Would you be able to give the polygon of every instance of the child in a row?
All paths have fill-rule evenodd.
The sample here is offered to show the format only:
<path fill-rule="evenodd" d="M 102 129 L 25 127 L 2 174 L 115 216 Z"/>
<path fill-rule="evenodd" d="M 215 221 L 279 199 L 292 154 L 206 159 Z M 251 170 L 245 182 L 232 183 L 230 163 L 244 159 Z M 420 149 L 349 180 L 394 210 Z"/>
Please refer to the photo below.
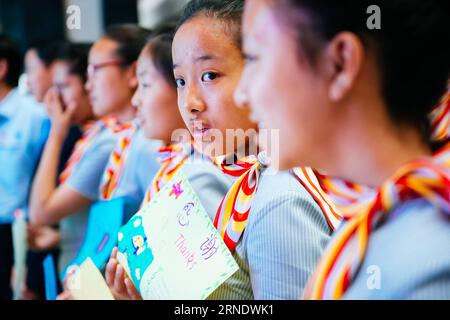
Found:
<path fill-rule="evenodd" d="M 224 160 L 215 164 L 223 171 L 223 177 L 229 179 L 232 186 L 208 212 L 239 265 L 239 271 L 228 280 L 209 297 L 213 299 L 293 299 L 301 294 L 317 260 L 320 256 L 332 231 L 325 215 L 314 198 L 291 173 L 280 173 L 273 175 L 260 174 L 268 164 L 261 164 L 258 159 L 258 148 L 254 148 L 251 135 L 235 143 L 234 136 L 224 144 L 234 145 L 229 154 L 225 153 L 222 144 L 212 138 L 216 130 L 225 138 L 227 129 L 246 131 L 252 129 L 256 135 L 257 125 L 249 119 L 249 112 L 246 106 L 238 107 L 233 100 L 233 94 L 240 77 L 244 62 L 240 48 L 240 26 L 244 1 L 190 1 L 180 21 L 173 40 L 172 49 L 175 80 L 178 87 L 178 108 L 199 149 L 213 159 L 219 158 Z M 139 294 L 117 261 L 114 252 L 106 273 L 107 280 L 117 297 L 139 298 Z M 237 202 L 237 195 L 251 189 L 249 204 L 243 212 L 239 212 L 243 206 Z M 196 190 L 201 199 L 206 190 Z M 139 60 L 156 58 L 146 55 Z M 258 192 L 255 184 L 259 179 Z"/>

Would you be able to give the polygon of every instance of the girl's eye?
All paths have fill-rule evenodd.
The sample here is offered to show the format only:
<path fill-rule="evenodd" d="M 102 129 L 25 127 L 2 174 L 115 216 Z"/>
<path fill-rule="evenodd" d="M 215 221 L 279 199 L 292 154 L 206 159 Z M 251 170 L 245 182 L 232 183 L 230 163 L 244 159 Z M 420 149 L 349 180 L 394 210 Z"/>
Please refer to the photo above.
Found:
<path fill-rule="evenodd" d="M 142 86 L 142 88 L 149 88 L 150 86 L 151 85 L 147 83 L 143 83 Z"/>
<path fill-rule="evenodd" d="M 218 76 L 218 74 L 212 72 L 208 72 L 203 74 L 201 79 L 203 80 L 201 81 L 211 81 L 215 80 Z"/>
<path fill-rule="evenodd" d="M 184 87 L 185 83 L 186 82 L 182 79 L 176 79 L 176 83 L 178 88 L 180 88 Z"/>

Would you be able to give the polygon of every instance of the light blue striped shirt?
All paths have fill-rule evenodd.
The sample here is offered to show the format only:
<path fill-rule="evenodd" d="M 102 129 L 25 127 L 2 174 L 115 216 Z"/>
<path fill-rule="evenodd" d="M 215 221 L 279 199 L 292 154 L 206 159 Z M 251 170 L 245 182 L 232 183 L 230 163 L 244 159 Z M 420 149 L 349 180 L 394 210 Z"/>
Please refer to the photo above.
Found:
<path fill-rule="evenodd" d="M 208 299 L 232 300 L 277 300 L 282 299 L 293 300 L 301 298 L 304 288 L 325 248 L 332 232 L 320 208 L 312 197 L 290 173 L 282 172 L 273 175 L 263 173 L 252 206 L 244 233 L 233 254 L 240 268 L 237 272 L 212 294 Z"/>
<path fill-rule="evenodd" d="M 433 207 L 423 199 L 408 202 L 394 211 L 387 222 L 373 233 L 370 239 L 366 256 L 359 272 L 344 298 L 351 300 L 395 300 L 418 299 L 441 299 L 450 300 L 450 219 Z"/>

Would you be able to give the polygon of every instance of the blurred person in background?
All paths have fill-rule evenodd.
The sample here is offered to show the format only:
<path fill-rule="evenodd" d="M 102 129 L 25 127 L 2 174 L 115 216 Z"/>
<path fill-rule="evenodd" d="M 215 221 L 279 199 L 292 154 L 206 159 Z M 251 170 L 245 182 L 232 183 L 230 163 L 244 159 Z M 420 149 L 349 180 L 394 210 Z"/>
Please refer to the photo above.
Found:
<path fill-rule="evenodd" d="M 53 63 L 61 44 L 53 41 L 40 41 L 31 45 L 25 53 L 25 66 L 27 85 L 30 93 L 39 103 L 43 103 L 45 95 L 50 87 L 52 86 L 53 76 Z"/>
<path fill-rule="evenodd" d="M 63 148 L 58 166 L 58 176 L 62 173 L 77 141 L 82 137 L 83 126 L 94 118 L 88 95 L 84 87 L 86 80 L 87 54 L 89 47 L 83 44 L 72 44 L 68 43 L 59 45 L 56 53 L 52 54 L 51 69 L 52 85 L 61 95 L 62 101 L 65 106 L 73 105 L 76 110 L 72 125 L 69 130 L 69 134 L 64 143 Z M 29 222 L 27 235 L 28 245 L 30 250 L 27 255 L 27 267 L 26 286 L 24 286 L 22 293 L 22 298 L 27 299 L 41 299 L 45 298 L 45 291 L 43 270 L 42 263 L 45 257 L 50 253 L 54 256 L 54 261 L 58 261 L 59 251 L 60 234 L 58 228 L 51 226 L 36 226 Z M 47 52 L 42 49 L 33 49 L 37 52 L 42 51 Z M 39 62 L 44 66 L 44 61 Z M 40 86 L 40 90 L 45 89 Z M 47 63 L 50 63 L 47 57 Z"/>
<path fill-rule="evenodd" d="M 43 109 L 37 108 L 34 101 L 28 97 L 20 95 L 17 90 L 18 81 L 22 68 L 22 58 L 19 50 L 15 42 L 5 35 L 0 35 L 0 166 L 2 170 L 0 177 L 0 299 L 12 299 L 12 293 L 10 284 L 13 261 L 12 233 L 11 226 L 14 219 L 14 215 L 17 210 L 27 210 L 28 197 L 33 175 L 47 137 L 49 129 L 49 123 Z"/>

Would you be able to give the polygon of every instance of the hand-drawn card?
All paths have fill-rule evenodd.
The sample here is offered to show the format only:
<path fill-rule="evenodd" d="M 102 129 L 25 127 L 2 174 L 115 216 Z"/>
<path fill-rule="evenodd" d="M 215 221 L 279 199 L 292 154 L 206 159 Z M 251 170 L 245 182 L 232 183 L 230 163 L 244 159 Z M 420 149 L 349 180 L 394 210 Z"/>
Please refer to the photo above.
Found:
<path fill-rule="evenodd" d="M 125 269 L 144 299 L 188 299 L 192 300 L 205 299 L 219 286 L 238 270 L 235 260 L 218 233 L 196 194 L 180 169 L 170 182 L 152 199 L 151 203 L 139 211 L 119 232 L 118 259 Z"/>

